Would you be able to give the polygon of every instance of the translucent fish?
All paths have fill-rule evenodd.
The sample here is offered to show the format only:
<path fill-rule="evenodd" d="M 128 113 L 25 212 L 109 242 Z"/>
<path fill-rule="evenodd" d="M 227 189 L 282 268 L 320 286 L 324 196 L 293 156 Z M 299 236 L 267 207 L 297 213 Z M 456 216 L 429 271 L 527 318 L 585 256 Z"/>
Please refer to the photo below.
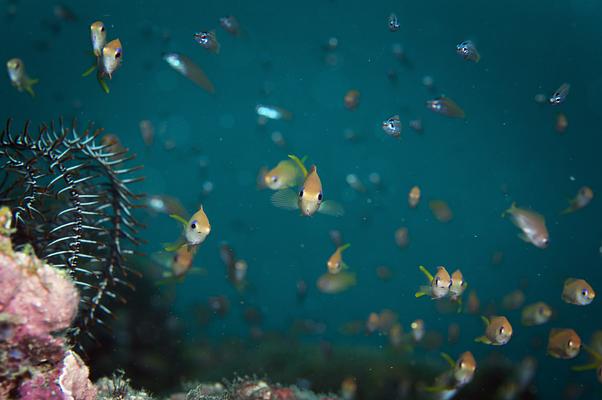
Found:
<path fill-rule="evenodd" d="M 395 13 L 391 13 L 388 18 L 388 27 L 391 32 L 394 32 L 399 30 L 400 28 L 400 24 L 397 16 Z"/>
<path fill-rule="evenodd" d="M 229 15 L 230 16 L 222 17 L 219 19 L 220 25 L 222 28 L 231 34 L 235 36 L 239 36 L 240 34 L 240 25 L 236 17 Z"/>
<path fill-rule="evenodd" d="M 386 134 L 393 137 L 398 138 L 400 137 L 402 128 L 400 120 L 399 115 L 395 115 L 382 122 L 382 128 Z"/>
<path fill-rule="evenodd" d="M 344 291 L 348 289 L 352 286 L 356 284 L 356 277 L 354 273 L 349 273 L 344 271 L 337 274 L 332 274 L 328 272 L 319 277 L 317 282 L 317 286 L 320 291 L 324 293 L 332 294 L 336 294 Z"/>
<path fill-rule="evenodd" d="M 570 84 L 566 83 L 563 83 L 552 95 L 548 100 L 550 104 L 557 105 L 563 103 L 568 95 L 570 90 Z"/>
<path fill-rule="evenodd" d="M 453 218 L 453 214 L 450 208 L 446 202 L 442 200 L 433 200 L 429 202 L 429 207 L 431 211 L 435 217 L 439 222 L 445 223 L 449 222 Z"/>
<path fill-rule="evenodd" d="M 193 35 L 195 41 L 204 48 L 210 51 L 215 54 L 219 54 L 220 50 L 220 44 L 217 39 L 215 31 L 210 31 L 206 32 L 198 32 Z"/>
<path fill-rule="evenodd" d="M 467 40 L 462 42 L 456 46 L 456 53 L 462 57 L 465 60 L 473 62 L 478 63 L 480 59 L 480 55 L 476 47 L 472 41 Z"/>
<path fill-rule="evenodd" d="M 465 118 L 465 113 L 463 109 L 451 99 L 447 97 L 442 96 L 432 100 L 427 101 L 426 104 L 427 109 L 439 114 L 449 117 L 454 118 Z"/>
<path fill-rule="evenodd" d="M 256 111 L 259 116 L 274 120 L 282 120 L 280 119 L 288 120 L 292 119 L 292 113 L 282 108 L 275 106 L 258 104 L 256 107 Z"/>
<path fill-rule="evenodd" d="M 193 62 L 190 58 L 182 54 L 176 53 L 167 53 L 163 55 L 163 59 L 174 69 L 204 89 L 211 94 L 215 93 L 215 87 L 200 67 Z"/>

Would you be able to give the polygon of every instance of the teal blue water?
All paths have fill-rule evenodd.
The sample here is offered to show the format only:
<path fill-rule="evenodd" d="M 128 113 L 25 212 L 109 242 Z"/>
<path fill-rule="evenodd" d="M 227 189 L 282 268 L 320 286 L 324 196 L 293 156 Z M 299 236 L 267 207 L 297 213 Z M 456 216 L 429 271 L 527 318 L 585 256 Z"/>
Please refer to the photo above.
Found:
<path fill-rule="evenodd" d="M 190 306 L 222 294 L 237 303 L 239 296 L 226 280 L 218 251 L 219 242 L 227 240 L 248 264 L 249 289 L 243 301 L 260 307 L 265 316 L 264 330 L 285 330 L 294 318 L 311 318 L 328 323 L 324 337 L 336 343 L 365 342 L 364 338 L 342 337 L 336 331 L 345 321 L 366 319 L 370 312 L 391 308 L 407 330 L 414 319 L 424 318 L 428 329 L 444 333 L 451 321 L 461 324 L 461 342 L 441 349 L 456 354 L 469 348 L 480 359 L 494 350 L 517 362 L 530 353 L 540 361 L 536 380 L 541 398 L 552 398 L 571 381 L 583 386 L 585 400 L 602 393 L 593 373 L 571 374 L 570 366 L 586 362 L 584 354 L 576 360 L 558 360 L 545 356 L 545 347 L 531 348 L 533 340 L 546 341 L 549 328 L 574 328 L 586 343 L 600 325 L 601 299 L 584 308 L 566 304 L 559 298 L 565 278 L 580 277 L 602 292 L 602 207 L 596 196 L 588 207 L 572 215 L 558 215 L 581 186 L 589 185 L 597 196 L 602 185 L 600 146 L 602 75 L 601 31 L 602 5 L 595 1 L 501 2 L 398 2 L 312 1 L 300 3 L 269 1 L 171 1 L 65 3 L 78 16 L 75 22 L 57 21 L 51 3 L 2 1 L 0 12 L 14 5 L 17 14 L 0 23 L 1 59 L 22 58 L 31 77 L 39 78 L 35 100 L 11 87 L 7 76 L 1 83 L 1 117 L 13 117 L 18 125 L 30 118 L 35 124 L 60 117 L 94 122 L 119 137 L 145 167 L 146 181 L 135 188 L 142 192 L 178 197 L 191 214 L 202 203 L 214 228 L 194 262 L 208 270 L 207 276 L 190 276 L 178 288 L 172 312 L 185 322 L 190 335 L 200 334 L 191 320 Z M 514 336 L 508 345 L 495 349 L 472 342 L 483 330 L 477 316 L 438 314 L 433 301 L 413 298 L 415 290 L 425 281 L 417 266 L 461 268 L 468 283 L 479 295 L 483 307 L 494 302 L 514 325 Z M 272 167 L 290 153 L 309 156 L 309 162 L 318 166 L 325 198 L 340 201 L 347 212 L 340 219 L 320 214 L 310 218 L 271 206 L 269 192 L 256 189 L 256 175 L 261 166 Z M 104 20 L 110 39 L 119 37 L 123 45 L 123 65 L 109 82 L 111 94 L 105 95 L 94 78 L 80 75 L 90 64 L 89 23 Z M 337 228 L 352 245 L 344 257 L 359 279 L 356 286 L 339 295 L 320 294 L 314 285 L 334 249 L 327 232 Z M 513 202 L 544 214 L 550 233 L 550 248 L 538 249 L 517 239 L 518 230 L 499 215 Z M 519 311 L 503 312 L 499 301 L 526 281 L 526 302 L 545 301 L 556 311 L 553 320 L 540 328 L 521 327 Z M 171 69 L 160 57 L 166 51 L 182 52 L 201 66 L 217 88 L 211 96 Z M 178 236 L 180 227 L 166 216 L 145 217 L 146 252 L 153 253 Z M 424 102 L 442 93 L 453 99 L 467 112 L 464 120 L 449 119 L 426 110 Z M 277 104 L 295 114 L 291 121 L 269 121 L 265 127 L 257 126 L 256 104 Z M 234 312 L 211 328 L 211 334 L 249 336 L 239 314 Z M 212 54 L 193 41 L 192 33 L 215 28 L 221 47 L 220 55 Z M 534 102 L 536 93 L 549 95 L 565 81 L 572 85 L 565 104 L 554 106 Z M 445 225 L 435 220 L 426 204 L 431 199 L 443 199 L 450 205 L 455 218 Z M 483 59 L 477 64 L 466 62 L 455 54 L 455 45 L 468 38 L 475 42 Z M 386 136 L 380 127 L 382 120 L 399 113 L 404 126 L 400 140 Z M 244 30 L 240 37 L 232 37 L 219 27 L 219 16 L 235 14 Z M 156 130 L 155 145 L 145 148 L 138 127 L 140 120 L 151 120 Z M 331 36 L 338 38 L 337 65 L 326 65 L 323 46 Z M 360 105 L 354 112 L 343 107 L 343 94 L 351 88 L 361 91 Z M 400 225 L 409 228 L 410 246 L 400 251 L 392 236 Z M 296 304 L 295 285 L 300 278 L 309 282 L 310 291 L 303 307 Z M 407 193 L 413 185 L 421 186 L 423 198 L 417 210 L 407 207 Z M 353 172 L 368 186 L 368 193 L 355 193 L 344 181 Z M 403 45 L 411 65 L 400 65 L 390 50 L 395 42 Z M 554 129 L 556 112 L 566 113 L 570 126 L 561 136 Z M 394 273 L 390 282 L 379 281 L 374 271 L 378 265 L 388 265 Z M 387 15 L 396 12 L 402 26 L 396 33 L 387 30 Z M 422 118 L 425 133 L 418 134 L 407 127 L 409 119 Z M 288 145 L 283 149 L 274 145 L 269 135 L 280 130 Z M 359 132 L 361 140 L 354 144 L 343 139 L 346 128 Z M 374 171 L 381 175 L 383 188 L 371 187 L 367 176 Z M 425 75 L 433 76 L 436 89 L 429 92 L 420 82 Z M 495 250 L 505 253 L 502 265 L 491 266 L 491 256 Z M 214 190 L 207 197 L 200 194 L 205 181 L 213 182 Z M 174 141 L 175 150 L 164 150 L 164 140 Z M 374 347 L 387 342 L 382 338 L 369 338 Z M 396 83 L 386 78 L 389 69 L 396 71 Z M 200 159 L 210 162 L 204 171 L 199 166 Z M 61 31 L 51 32 L 56 21 Z"/>

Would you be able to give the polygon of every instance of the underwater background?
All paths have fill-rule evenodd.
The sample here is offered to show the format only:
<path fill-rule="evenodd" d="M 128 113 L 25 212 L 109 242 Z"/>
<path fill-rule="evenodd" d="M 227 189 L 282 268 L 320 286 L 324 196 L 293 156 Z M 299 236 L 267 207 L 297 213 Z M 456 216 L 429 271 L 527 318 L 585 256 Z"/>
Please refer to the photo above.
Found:
<path fill-rule="evenodd" d="M 61 3 L 77 16 L 73 21 L 55 16 L 53 1 L 1 1 L 1 59 L 22 58 L 29 75 L 40 80 L 34 98 L 13 89 L 7 76 L 0 82 L 2 118 L 14 118 L 14 127 L 76 117 L 82 127 L 89 121 L 116 135 L 144 167 L 145 180 L 134 188 L 149 195 L 168 195 L 180 200 L 190 216 L 202 203 L 213 229 L 193 261 L 206 272 L 159 285 L 156 258 L 165 243 L 176 240 L 182 227 L 166 215 L 137 210 L 140 219 L 147 227 L 140 235 L 147 241 L 136 264 L 145 277 L 135 283 L 140 290 L 124 294 L 129 304 L 118 306 L 113 329 L 90 354 L 91 373 L 101 375 L 122 367 L 137 385 L 162 394 L 176 391 L 181 381 L 230 379 L 236 373 L 266 374 L 289 385 L 299 378 L 318 383 L 320 390 L 338 392 L 342 379 L 361 371 L 377 387 L 382 369 L 392 374 L 417 361 L 442 371 L 441 350 L 455 356 L 470 349 L 478 362 L 493 356 L 517 363 L 529 354 L 538 360 L 533 398 L 601 399 L 602 389 L 593 372 L 573 373 L 569 367 L 587 362 L 585 351 L 575 360 L 560 360 L 545 355 L 549 328 L 574 328 L 586 344 L 601 326 L 602 306 L 598 298 L 585 308 L 564 303 L 560 296 L 565 278 L 580 277 L 602 292 L 602 207 L 596 196 L 588 207 L 568 215 L 559 215 L 581 186 L 589 185 L 597 196 L 602 184 L 600 95 L 602 91 L 602 5 L 596 0 L 531 2 L 361 1 L 106 1 Z M 272 206 L 269 189 L 258 190 L 255 177 L 262 166 L 271 168 L 290 154 L 305 155 L 318 166 L 325 198 L 339 201 L 346 215 L 305 217 Z M 343 334 L 340 327 L 384 309 L 392 309 L 406 332 L 415 319 L 424 319 L 427 331 L 440 334 L 440 345 L 392 354 L 386 335 Z M 476 315 L 442 311 L 434 301 L 413 296 L 425 279 L 417 266 L 461 268 L 470 290 L 478 293 L 482 311 Z M 80 76 L 90 65 L 90 23 L 102 19 L 111 38 L 121 38 L 124 63 L 109 82 L 110 95 L 103 92 L 94 78 Z M 352 246 L 343 254 L 358 283 L 341 294 L 320 293 L 314 282 L 326 271 L 326 261 L 335 249 L 328 235 L 336 228 Z M 514 202 L 545 215 L 551 241 L 547 249 L 540 249 L 517 238 L 518 229 L 500 215 Z M 527 304 L 544 300 L 555 312 L 550 322 L 537 328 L 520 325 L 520 310 L 504 311 L 501 298 L 520 288 Z M 507 316 L 515 329 L 511 342 L 496 348 L 473 342 L 484 330 L 479 314 L 488 315 L 487 308 Z M 216 87 L 212 96 L 176 72 L 161 58 L 164 52 L 184 53 L 202 68 Z M 225 240 L 248 265 L 247 288 L 238 291 L 228 280 L 218 247 Z M 450 119 L 427 110 L 424 102 L 445 93 L 465 109 L 466 119 Z M 268 103 L 291 111 L 294 118 L 259 124 L 255 106 Z M 194 32 L 215 29 L 222 48 L 219 54 L 211 53 L 192 40 Z M 556 106 L 535 103 L 534 95 L 553 93 L 565 81 L 572 86 L 565 103 Z M 456 44 L 468 39 L 475 42 L 482 57 L 479 63 L 469 63 L 454 53 Z M 203 316 L 210 297 L 229 298 L 230 311 L 220 318 Z M 429 210 L 428 200 L 445 200 L 453 212 L 452 221 L 441 224 Z M 403 127 L 400 140 L 386 135 L 380 127 L 383 120 L 399 113 Z M 235 38 L 219 27 L 219 17 L 232 14 L 241 22 L 242 34 Z M 262 335 L 256 336 L 243 316 L 250 306 L 260 311 Z M 325 325 L 316 332 L 299 335 L 290 328 L 300 319 Z M 155 129 L 154 144 L 146 146 L 138 128 L 141 120 L 150 120 Z M 329 376 L 302 366 L 310 354 L 323 366 L 336 363 Z M 279 353 L 279 346 L 291 352 L 291 357 L 262 365 L 261 351 Z M 360 91 L 360 102 L 356 110 L 345 109 L 342 98 L 350 88 Z M 415 210 L 408 206 L 408 191 L 416 184 L 422 189 L 422 201 Z M 399 249 L 393 235 L 402 225 L 409 230 L 409 246 Z M 556 113 L 562 111 L 570 122 L 563 135 L 555 131 Z M 366 185 L 366 192 L 354 191 L 345 181 L 352 172 Z M 447 343 L 447 331 L 452 322 L 461 327 L 458 342 Z M 392 33 L 386 26 L 389 13 L 397 13 L 401 29 Z M 298 302 L 296 284 L 303 279 L 309 288 L 306 300 Z M 358 377 L 358 399 L 397 397 L 374 397 Z M 400 63 L 391 50 L 394 43 L 402 43 L 406 59 Z M 383 264 L 393 272 L 390 280 L 379 279 L 375 269 Z M 419 134 L 408 127 L 408 120 L 421 118 L 425 131 Z M 270 137 L 273 131 L 281 131 L 287 146 L 279 148 Z M 429 90 L 421 82 L 424 76 L 433 76 L 435 89 Z M 323 49 L 331 36 L 339 39 L 336 50 Z M 284 373 L 292 364 L 305 374 L 294 377 Z M 479 387 L 479 398 L 496 398 L 486 387 Z M 134 327 L 132 315 L 153 317 Z M 369 174 L 379 173 L 382 185 L 370 184 Z M 345 140 L 345 130 L 357 131 L 357 141 Z M 504 254 L 501 263 L 491 263 L 495 252 Z M 215 351 L 230 355 L 220 360 Z"/>

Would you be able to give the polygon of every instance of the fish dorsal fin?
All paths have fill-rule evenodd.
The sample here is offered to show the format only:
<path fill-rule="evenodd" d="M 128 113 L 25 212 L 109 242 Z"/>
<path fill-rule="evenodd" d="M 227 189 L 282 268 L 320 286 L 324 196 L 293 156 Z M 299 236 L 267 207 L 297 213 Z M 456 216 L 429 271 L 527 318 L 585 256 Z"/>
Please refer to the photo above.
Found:
<path fill-rule="evenodd" d="M 304 178 L 306 178 L 308 174 L 308 171 L 304 163 L 307 158 L 307 156 L 303 157 L 303 159 L 299 159 L 297 156 L 291 154 L 287 156 L 294 161 L 301 170 L 303 172 Z"/>
<path fill-rule="evenodd" d="M 434 278 L 433 276 L 424 266 L 420 265 L 419 268 L 420 271 L 426 276 L 430 283 L 432 282 Z"/>
<path fill-rule="evenodd" d="M 488 327 L 490 323 L 490 321 L 487 317 L 483 316 L 481 316 L 481 320 L 482 320 L 486 327 Z"/>
<path fill-rule="evenodd" d="M 572 278 L 567 278 L 564 282 L 565 285 L 569 285 L 577 280 L 578 279 Z"/>
<path fill-rule="evenodd" d="M 185 227 L 183 228 L 187 228 L 188 224 L 188 221 L 184 219 L 184 218 L 179 215 L 175 214 L 170 214 L 169 216 L 179 222 Z"/>
<path fill-rule="evenodd" d="M 441 352 L 440 354 L 443 359 L 449 364 L 452 369 L 455 368 L 455 360 L 448 354 L 444 352 Z"/>

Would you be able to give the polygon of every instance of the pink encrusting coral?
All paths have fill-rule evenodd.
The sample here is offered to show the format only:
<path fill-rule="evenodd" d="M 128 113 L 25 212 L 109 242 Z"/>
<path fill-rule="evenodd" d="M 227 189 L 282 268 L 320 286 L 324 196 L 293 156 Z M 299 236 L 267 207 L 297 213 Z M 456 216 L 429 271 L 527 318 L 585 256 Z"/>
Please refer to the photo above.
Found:
<path fill-rule="evenodd" d="M 67 347 L 66 341 L 60 334 L 70 327 L 76 315 L 79 302 L 79 293 L 67 274 L 41 261 L 27 247 L 21 252 L 14 251 L 10 240 L 12 217 L 9 208 L 3 207 L 0 211 L 0 398 L 20 398 L 26 400 L 40 399 L 81 400 L 96 399 L 96 389 L 88 378 L 88 369 L 79 357 Z"/>

